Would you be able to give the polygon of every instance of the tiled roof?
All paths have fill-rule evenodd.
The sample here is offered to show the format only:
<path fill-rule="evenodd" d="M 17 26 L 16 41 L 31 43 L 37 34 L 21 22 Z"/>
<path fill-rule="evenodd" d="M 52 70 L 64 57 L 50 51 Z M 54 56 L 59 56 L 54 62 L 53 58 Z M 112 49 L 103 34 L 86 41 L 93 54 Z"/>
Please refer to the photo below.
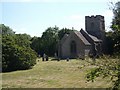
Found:
<path fill-rule="evenodd" d="M 103 40 L 100 40 L 96 37 L 89 34 L 85 31 L 81 29 L 80 31 L 83 35 L 87 36 L 86 35 L 90 38 L 95 42 L 101 42 Z"/>
<path fill-rule="evenodd" d="M 89 34 L 88 35 L 96 42 L 101 42 L 101 40 L 100 40 L 96 37 Z"/>
<path fill-rule="evenodd" d="M 91 45 L 81 33 L 82 32 L 76 31 L 73 32 L 80 38 L 78 39 L 81 39 L 85 45 Z"/>

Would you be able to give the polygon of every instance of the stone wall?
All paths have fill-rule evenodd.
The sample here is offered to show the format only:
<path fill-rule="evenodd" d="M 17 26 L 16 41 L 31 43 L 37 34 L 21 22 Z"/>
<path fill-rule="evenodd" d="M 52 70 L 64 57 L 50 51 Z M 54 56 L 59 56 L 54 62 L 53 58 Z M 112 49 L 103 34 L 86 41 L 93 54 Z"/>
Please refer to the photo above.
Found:
<path fill-rule="evenodd" d="M 102 40 L 102 44 L 101 42 L 102 46 L 101 44 L 102 50 L 102 52 L 105 53 L 106 49 L 106 43 L 105 30 L 105 25 L 104 16 L 98 15 L 94 16 L 86 16 L 85 19 L 85 27 L 87 32 L 92 35 L 96 37 L 101 40 Z"/>
<path fill-rule="evenodd" d="M 80 58 L 84 58 L 85 54 L 85 46 L 81 40 L 77 37 L 78 36 L 74 34 L 76 33 L 72 32 L 64 43 L 62 43 L 61 48 L 61 52 L 62 56 L 61 54 L 62 58 L 75 58 L 79 57 Z M 76 43 L 76 53 L 75 54 L 71 53 L 70 49 L 70 45 L 71 41 L 75 41 Z"/>
<path fill-rule="evenodd" d="M 105 29 L 104 16 L 98 15 L 94 16 L 89 17 L 91 16 L 86 16 L 85 19 L 85 27 L 87 32 L 92 35 L 97 37 L 99 39 L 103 40 L 104 38 L 105 33 Z"/>

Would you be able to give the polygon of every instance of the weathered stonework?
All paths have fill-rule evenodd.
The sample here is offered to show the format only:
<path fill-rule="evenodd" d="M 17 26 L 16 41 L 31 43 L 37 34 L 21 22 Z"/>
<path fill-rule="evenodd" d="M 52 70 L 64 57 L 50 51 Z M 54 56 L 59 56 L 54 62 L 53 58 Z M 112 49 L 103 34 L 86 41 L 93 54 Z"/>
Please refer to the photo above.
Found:
<path fill-rule="evenodd" d="M 86 57 L 84 56 L 95 55 L 96 53 L 100 55 L 103 52 L 105 44 L 105 29 L 104 16 L 98 15 L 94 16 L 86 16 L 85 19 L 85 25 L 86 31 L 82 30 L 78 31 L 71 31 L 70 34 L 65 34 L 64 36 L 59 43 L 58 54 L 59 57 L 62 58 L 80 58 L 84 59 Z"/>

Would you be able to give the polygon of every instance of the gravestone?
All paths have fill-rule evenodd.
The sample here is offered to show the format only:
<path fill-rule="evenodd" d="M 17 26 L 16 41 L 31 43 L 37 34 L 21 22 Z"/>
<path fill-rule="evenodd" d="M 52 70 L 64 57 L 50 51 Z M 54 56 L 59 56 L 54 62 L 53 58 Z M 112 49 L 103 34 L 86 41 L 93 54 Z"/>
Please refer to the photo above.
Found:
<path fill-rule="evenodd" d="M 46 56 L 44 52 L 42 59 L 42 61 L 45 61 Z"/>
<path fill-rule="evenodd" d="M 49 59 L 47 55 L 46 56 L 46 61 L 50 60 Z"/>

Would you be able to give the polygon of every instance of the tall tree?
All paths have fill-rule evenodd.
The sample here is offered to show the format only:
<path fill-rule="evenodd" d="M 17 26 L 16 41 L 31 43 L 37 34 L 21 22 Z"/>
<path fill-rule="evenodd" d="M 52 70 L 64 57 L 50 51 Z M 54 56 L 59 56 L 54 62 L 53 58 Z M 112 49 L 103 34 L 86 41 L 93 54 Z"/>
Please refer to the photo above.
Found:
<path fill-rule="evenodd" d="M 8 26 L 3 25 L 5 24 L 0 24 L 0 33 L 9 35 L 10 34 L 15 34 L 15 32 Z"/>
<path fill-rule="evenodd" d="M 57 50 L 56 46 L 58 42 L 58 32 L 59 28 L 55 26 L 56 27 L 50 27 L 44 32 L 43 33 L 41 39 L 42 39 L 41 42 L 43 44 L 42 47 L 44 50 L 42 50 L 44 54 L 45 53 L 51 56 L 55 55 L 54 54 Z"/>
<path fill-rule="evenodd" d="M 36 54 L 30 47 L 30 35 L 24 34 L 16 34 L 12 32 L 15 32 L 11 30 L 13 29 L 9 29 L 8 26 L 3 25 L 1 26 L 4 26 L 4 29 L 1 30 L 3 31 L 2 34 L 3 34 L 2 37 L 2 68 L 3 72 L 6 71 L 10 71 L 24 69 L 28 69 L 35 65 L 36 61 Z"/>
<path fill-rule="evenodd" d="M 71 30 L 72 31 L 73 30 L 66 28 L 62 28 L 64 29 L 59 30 L 58 34 L 60 41 L 65 34 L 69 34 Z"/>
<path fill-rule="evenodd" d="M 116 53 L 120 53 L 120 2 L 118 2 L 115 4 L 111 3 L 112 7 L 111 5 L 113 12 L 114 16 L 112 22 L 111 29 L 112 27 L 113 33 L 111 35 L 112 39 L 114 43 L 114 52 Z"/>
<path fill-rule="evenodd" d="M 111 27 L 113 31 L 112 37 L 114 42 L 114 53 L 116 53 L 119 57 L 120 59 L 120 1 L 119 1 L 115 4 L 111 3 L 113 7 L 112 8 L 114 16 Z M 115 85 L 114 87 L 120 89 L 120 63 L 118 63 L 117 68 L 118 66 L 118 71 L 117 75 L 118 79 L 116 80 Z"/>
<path fill-rule="evenodd" d="M 43 51 L 42 45 L 43 45 L 41 41 L 41 37 L 33 37 L 31 40 L 31 48 L 36 51 L 38 55 L 41 55 L 42 53 L 42 49 Z"/>

